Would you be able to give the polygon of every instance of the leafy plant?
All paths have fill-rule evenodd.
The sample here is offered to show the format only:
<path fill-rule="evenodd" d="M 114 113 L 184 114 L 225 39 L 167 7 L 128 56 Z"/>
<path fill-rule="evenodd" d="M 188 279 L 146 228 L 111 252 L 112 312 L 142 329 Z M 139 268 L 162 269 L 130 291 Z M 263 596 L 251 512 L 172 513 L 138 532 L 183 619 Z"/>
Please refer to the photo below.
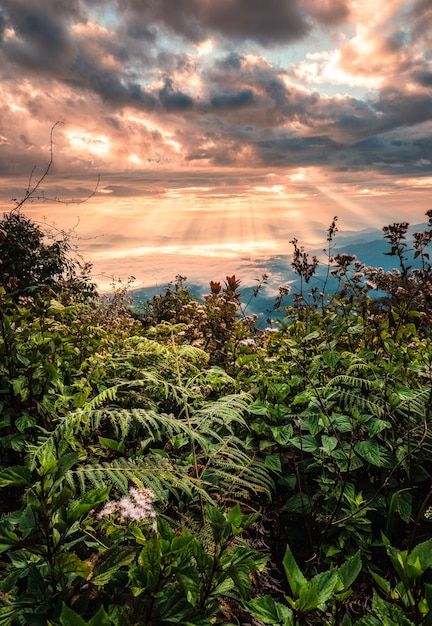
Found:
<path fill-rule="evenodd" d="M 399 550 L 391 545 L 387 537 L 381 536 L 389 559 L 397 576 L 397 584 L 392 584 L 391 580 L 392 576 L 383 577 L 371 569 L 371 574 L 381 593 L 384 592 L 386 597 L 383 601 L 376 593 L 372 610 L 372 618 L 371 622 L 366 622 L 365 618 L 358 623 L 362 626 L 374 623 L 373 618 L 379 618 L 381 613 L 403 616 L 401 623 L 412 624 L 421 624 L 425 626 L 432 624 L 432 584 L 428 582 L 432 561 L 432 538 L 424 541 L 411 550 Z"/>
<path fill-rule="evenodd" d="M 317 622 L 329 624 L 335 623 L 334 616 L 338 610 L 338 603 L 342 603 L 351 593 L 351 588 L 361 570 L 362 565 L 359 551 L 338 568 L 332 568 L 327 571 L 317 574 L 308 581 L 298 566 L 288 545 L 287 545 L 283 562 L 284 571 L 291 591 L 291 595 L 285 595 L 286 604 L 281 603 L 269 595 L 244 602 L 244 606 L 256 617 L 266 624 L 276 624 L 282 626 L 295 626 L 306 623 L 310 624 L 315 614 Z"/>

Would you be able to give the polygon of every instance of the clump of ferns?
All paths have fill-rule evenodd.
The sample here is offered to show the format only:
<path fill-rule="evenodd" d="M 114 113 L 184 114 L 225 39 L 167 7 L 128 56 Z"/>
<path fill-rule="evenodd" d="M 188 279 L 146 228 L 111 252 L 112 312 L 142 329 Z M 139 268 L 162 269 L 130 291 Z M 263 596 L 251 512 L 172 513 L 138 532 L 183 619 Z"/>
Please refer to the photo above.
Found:
<path fill-rule="evenodd" d="M 45 446 L 54 446 L 60 455 L 71 449 L 80 451 L 81 463 L 68 471 L 68 482 L 83 491 L 91 487 L 115 486 L 121 493 L 127 493 L 130 484 L 149 487 L 161 501 L 203 502 L 220 503 L 221 499 L 236 501 L 250 501 L 252 494 L 263 494 L 270 499 L 273 486 L 272 480 L 265 465 L 251 453 L 242 437 L 235 433 L 248 430 L 244 416 L 251 400 L 246 394 L 222 396 L 217 400 L 203 400 L 198 407 L 189 405 L 185 396 L 185 408 L 176 415 L 161 412 L 152 407 L 127 409 L 115 404 L 120 384 L 103 392 L 84 407 L 65 416 L 53 431 L 40 438 L 39 444 L 29 449 L 35 466 Z M 109 455 L 103 454 L 104 444 L 108 439 Z M 105 403 L 101 409 L 96 406 Z M 141 381 L 133 381 L 134 386 Z"/>
<path fill-rule="evenodd" d="M 173 340 L 169 346 L 145 337 L 131 337 L 124 345 L 121 352 L 116 355 L 114 367 L 110 375 L 112 383 L 130 381 L 126 394 L 120 389 L 117 401 L 126 408 L 157 405 L 158 409 L 167 412 L 176 412 L 187 395 L 189 403 L 207 397 L 215 397 L 222 392 L 233 391 L 235 382 L 219 367 L 208 368 L 208 355 L 202 350 L 196 347 L 184 344 L 177 345 Z"/>

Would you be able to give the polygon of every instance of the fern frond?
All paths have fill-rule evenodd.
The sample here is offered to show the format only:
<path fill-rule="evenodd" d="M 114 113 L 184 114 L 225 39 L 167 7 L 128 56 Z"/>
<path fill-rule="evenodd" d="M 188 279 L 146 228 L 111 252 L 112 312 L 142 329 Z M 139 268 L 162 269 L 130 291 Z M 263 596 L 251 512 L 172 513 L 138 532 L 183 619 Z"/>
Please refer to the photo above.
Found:
<path fill-rule="evenodd" d="M 99 406 L 108 400 L 112 402 L 116 399 L 118 389 L 126 384 L 124 383 L 120 383 L 113 386 L 109 387 L 98 394 L 85 404 L 83 408 L 83 412 L 88 412 L 92 411 L 95 407 Z"/>
<path fill-rule="evenodd" d="M 232 450 L 219 449 L 209 460 L 203 473 L 202 477 L 206 480 L 212 483 L 217 479 L 218 485 L 223 484 L 224 488 L 223 492 L 225 496 L 233 497 L 235 492 L 241 492 L 243 499 L 252 493 L 259 494 L 266 494 L 269 499 L 274 488 L 274 484 L 264 463 L 247 455 L 238 449 L 233 452 Z"/>
<path fill-rule="evenodd" d="M 227 428 L 231 433 L 234 425 L 240 425 L 246 428 L 247 424 L 244 418 L 244 414 L 247 410 L 251 400 L 249 395 L 245 394 L 241 395 L 237 394 L 231 394 L 220 398 L 214 401 L 208 402 L 200 408 L 194 411 L 191 417 L 191 423 L 195 429 L 199 429 L 206 432 L 215 431 L 215 426 Z"/>
<path fill-rule="evenodd" d="M 382 419 L 385 413 L 382 400 L 378 398 L 370 399 L 365 397 L 358 393 L 344 389 L 337 389 L 328 394 L 326 398 L 327 401 L 331 399 L 336 399 L 338 406 L 344 409 L 355 409 L 364 414 L 370 414 Z"/>
<path fill-rule="evenodd" d="M 156 498 L 165 501 L 167 497 L 167 493 L 171 493 L 175 498 L 179 498 L 179 491 L 191 498 L 199 496 L 210 502 L 214 503 L 208 491 L 209 484 L 188 474 L 188 467 L 179 466 L 169 459 L 155 454 L 146 456 L 143 460 L 121 458 L 102 463 L 98 465 L 86 464 L 74 470 L 69 470 L 67 479 L 70 484 L 78 487 L 84 492 L 88 487 L 99 488 L 114 485 L 122 493 L 126 494 L 131 484 L 141 488 L 146 487 L 151 489 L 155 494 Z"/>
<path fill-rule="evenodd" d="M 325 387 L 327 389 L 341 386 L 343 385 L 352 388 L 370 390 L 375 386 L 375 381 L 368 379 L 347 374 L 344 374 L 336 376 L 329 381 Z"/>
<path fill-rule="evenodd" d="M 402 418 L 404 421 L 409 420 L 412 426 L 423 423 L 424 417 L 428 415 L 429 406 L 432 390 L 432 386 L 428 385 L 418 390 L 411 390 L 411 396 L 407 398 L 402 397 L 400 402 L 392 412 L 391 418 L 396 422 L 400 422 Z"/>

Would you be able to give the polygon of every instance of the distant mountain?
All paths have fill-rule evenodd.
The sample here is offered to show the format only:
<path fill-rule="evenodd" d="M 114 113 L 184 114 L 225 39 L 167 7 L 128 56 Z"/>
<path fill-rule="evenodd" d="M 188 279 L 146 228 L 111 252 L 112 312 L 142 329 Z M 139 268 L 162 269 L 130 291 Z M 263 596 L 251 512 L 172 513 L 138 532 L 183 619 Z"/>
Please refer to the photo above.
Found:
<path fill-rule="evenodd" d="M 389 255 L 391 248 L 389 243 L 384 238 L 382 231 L 377 229 L 367 229 L 353 234 L 352 238 L 348 233 L 337 233 L 335 254 L 345 254 L 355 255 L 360 262 L 367 266 L 378 267 L 382 267 L 386 272 L 398 267 L 398 261 L 397 257 Z M 407 240 L 410 245 L 412 241 L 412 234 L 416 232 L 420 232 L 428 228 L 427 223 L 409 226 L 407 234 Z M 410 265 L 414 266 L 419 266 L 421 262 L 410 259 Z M 343 246 L 339 245 L 344 242 Z"/>
<path fill-rule="evenodd" d="M 290 285 L 294 290 L 300 280 L 291 267 L 292 254 L 274 256 L 266 261 L 267 284 L 263 285 L 256 298 L 253 292 L 258 283 L 251 285 L 242 285 L 240 290 L 242 295 L 241 301 L 245 314 L 250 315 L 254 314 L 258 316 L 260 325 L 266 325 L 268 318 L 274 319 L 279 316 L 274 309 L 275 301 L 279 293 L 279 285 Z M 364 265 L 374 267 L 381 267 L 386 271 L 390 271 L 399 265 L 396 257 L 387 255 L 390 250 L 390 245 L 384 238 L 381 229 L 369 228 L 361 231 L 340 231 L 336 234 L 334 254 L 347 254 L 354 255 Z M 132 295 L 138 306 L 142 306 L 155 295 L 164 293 L 169 285 L 158 285 L 133 291 Z M 210 292 L 209 284 L 186 283 L 193 296 L 199 299 Z M 318 268 L 316 274 L 309 283 L 309 287 L 321 286 L 327 271 L 327 266 L 322 262 Z M 408 227 L 408 242 L 411 238 L 413 233 L 427 229 L 427 224 L 419 224 Z M 321 248 L 308 251 L 311 257 L 315 255 L 321 258 L 326 241 Z M 283 305 L 288 305 L 291 300 L 288 296 L 283 299 Z M 412 266 L 418 266 L 419 261 L 409 260 Z M 327 289 L 332 291 L 332 281 L 330 277 Z M 263 271 L 257 270 L 257 276 L 261 275 Z"/>

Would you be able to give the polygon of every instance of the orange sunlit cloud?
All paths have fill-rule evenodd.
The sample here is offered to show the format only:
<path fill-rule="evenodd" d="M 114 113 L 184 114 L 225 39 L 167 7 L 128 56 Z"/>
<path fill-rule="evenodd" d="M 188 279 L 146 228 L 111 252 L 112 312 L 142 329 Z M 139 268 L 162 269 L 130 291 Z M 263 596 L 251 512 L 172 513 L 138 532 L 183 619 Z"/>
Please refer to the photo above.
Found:
<path fill-rule="evenodd" d="M 178 0 L 174 12 L 171 1 L 107 0 L 3 0 L 0 16 L 0 206 L 5 212 L 14 206 L 10 199 L 23 197 L 31 171 L 34 180 L 44 171 L 50 155 L 50 132 L 55 123 L 52 148 L 55 161 L 39 197 L 24 207 L 33 219 L 75 229 L 80 254 L 93 263 L 99 284 L 105 288 L 113 277 L 136 276 L 138 284 L 164 283 L 179 273 L 203 282 L 234 272 L 250 281 L 260 270 L 272 273 L 272 259 L 290 254 L 289 240 L 296 237 L 307 245 L 319 246 L 334 215 L 339 215 L 339 229 L 349 231 L 378 228 L 397 219 L 420 223 L 429 207 L 432 178 L 432 7 L 426 0 L 268 0 L 264 3 L 239 0 L 210 3 L 205 0 Z"/>

